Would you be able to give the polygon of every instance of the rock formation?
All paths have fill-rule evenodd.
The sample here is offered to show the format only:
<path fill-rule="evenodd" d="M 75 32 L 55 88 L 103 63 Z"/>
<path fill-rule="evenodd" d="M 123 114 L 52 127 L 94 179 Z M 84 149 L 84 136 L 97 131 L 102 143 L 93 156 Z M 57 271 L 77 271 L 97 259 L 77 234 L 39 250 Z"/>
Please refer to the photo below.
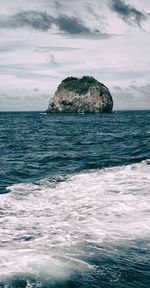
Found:
<path fill-rule="evenodd" d="M 93 78 L 94 77 L 85 76 L 81 78 L 69 77 L 63 80 L 56 90 L 54 97 L 50 99 L 48 108 L 47 113 L 111 113 L 113 106 L 113 102 L 112 97 L 107 87 Z"/>

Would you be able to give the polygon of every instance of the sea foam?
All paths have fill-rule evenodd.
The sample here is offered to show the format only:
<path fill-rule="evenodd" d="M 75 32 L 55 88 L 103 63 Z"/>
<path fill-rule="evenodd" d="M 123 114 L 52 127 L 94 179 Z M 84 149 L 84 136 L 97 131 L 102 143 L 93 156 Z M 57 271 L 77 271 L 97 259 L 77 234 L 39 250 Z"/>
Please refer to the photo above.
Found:
<path fill-rule="evenodd" d="M 76 174 L 69 177 L 64 181 L 52 186 L 48 179 L 41 180 L 35 184 L 29 183 L 22 183 L 13 185 L 7 188 L 12 192 L 1 195 L 0 210 L 0 232 L 1 238 L 0 281 L 14 275 L 21 274 L 36 275 L 37 279 L 42 277 L 55 281 L 55 279 L 67 279 L 72 272 L 79 269 L 80 270 L 92 269 L 88 260 L 87 253 L 87 248 L 92 246 L 99 250 L 100 245 L 118 245 L 125 242 L 128 247 L 130 241 L 149 239 L 150 207 L 150 184 L 149 180 L 150 170 L 149 160 L 140 163 L 126 166 L 108 168 Z"/>

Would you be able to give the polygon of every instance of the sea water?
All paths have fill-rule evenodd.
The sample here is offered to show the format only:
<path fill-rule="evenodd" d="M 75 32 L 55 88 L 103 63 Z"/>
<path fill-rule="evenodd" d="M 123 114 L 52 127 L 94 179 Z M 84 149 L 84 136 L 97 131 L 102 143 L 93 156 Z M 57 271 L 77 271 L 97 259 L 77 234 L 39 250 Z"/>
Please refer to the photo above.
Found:
<path fill-rule="evenodd" d="M 0 264 L 0 287 L 7 288 L 36 287 L 51 288 L 62 287 L 72 288 L 80 287 L 121 288 L 146 288 L 150 287 L 150 111 L 115 111 L 111 114 L 92 115 L 60 114 L 47 115 L 39 112 L 10 112 L 0 113 Z"/>

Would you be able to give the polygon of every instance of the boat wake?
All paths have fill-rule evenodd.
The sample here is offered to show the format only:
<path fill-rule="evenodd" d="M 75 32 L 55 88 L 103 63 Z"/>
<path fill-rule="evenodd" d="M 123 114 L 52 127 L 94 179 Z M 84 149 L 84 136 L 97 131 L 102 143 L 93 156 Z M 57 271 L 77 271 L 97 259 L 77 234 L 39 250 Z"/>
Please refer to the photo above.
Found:
<path fill-rule="evenodd" d="M 81 173 L 72 175 L 63 181 L 52 183 L 47 179 L 40 180 L 36 184 L 28 183 L 16 184 L 6 188 L 11 192 L 1 195 L 0 212 L 1 257 L 0 262 L 0 287 L 60 287 L 66 281 L 73 281 L 75 287 L 83 287 L 83 279 L 88 283 L 95 283 L 95 287 L 107 287 L 105 286 L 97 286 L 101 279 L 105 285 L 119 281 L 125 281 L 122 273 L 117 271 L 117 262 L 119 269 L 125 269 L 124 262 L 127 266 L 142 265 L 147 265 L 148 257 L 149 234 L 150 212 L 149 206 L 150 202 L 150 186 L 149 182 L 150 168 L 150 161 L 146 160 L 138 164 L 109 168 Z M 106 286 L 109 287 L 137 287 L 128 281 L 129 286 Z M 141 287 L 146 287 L 144 281 Z"/>

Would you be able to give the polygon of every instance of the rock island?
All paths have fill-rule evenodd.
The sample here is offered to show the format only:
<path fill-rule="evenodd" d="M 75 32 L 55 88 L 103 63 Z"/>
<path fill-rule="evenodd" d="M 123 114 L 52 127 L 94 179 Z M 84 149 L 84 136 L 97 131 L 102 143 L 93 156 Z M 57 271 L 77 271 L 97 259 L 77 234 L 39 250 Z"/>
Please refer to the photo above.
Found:
<path fill-rule="evenodd" d="M 113 100 L 111 95 L 107 87 L 92 77 L 85 76 L 81 78 L 71 77 L 64 79 L 58 87 L 55 93 L 53 98 L 50 99 L 48 108 L 46 113 L 111 113 L 113 106 Z"/>

